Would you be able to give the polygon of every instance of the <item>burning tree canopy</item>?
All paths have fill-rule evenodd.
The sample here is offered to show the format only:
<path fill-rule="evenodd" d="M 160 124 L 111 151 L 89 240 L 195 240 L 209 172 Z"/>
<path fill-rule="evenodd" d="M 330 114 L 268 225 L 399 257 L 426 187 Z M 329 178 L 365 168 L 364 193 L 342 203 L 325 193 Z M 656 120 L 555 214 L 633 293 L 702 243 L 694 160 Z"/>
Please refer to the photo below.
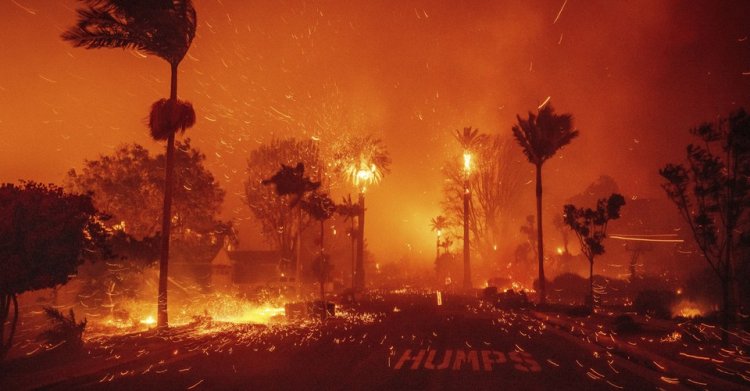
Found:
<path fill-rule="evenodd" d="M 384 175 L 389 173 L 391 161 L 390 155 L 387 150 L 381 139 L 377 138 L 370 134 L 365 135 L 354 135 L 342 140 L 334 147 L 333 162 L 335 170 L 351 181 L 351 183 L 361 191 L 364 191 L 369 184 L 377 183 L 382 179 Z"/>

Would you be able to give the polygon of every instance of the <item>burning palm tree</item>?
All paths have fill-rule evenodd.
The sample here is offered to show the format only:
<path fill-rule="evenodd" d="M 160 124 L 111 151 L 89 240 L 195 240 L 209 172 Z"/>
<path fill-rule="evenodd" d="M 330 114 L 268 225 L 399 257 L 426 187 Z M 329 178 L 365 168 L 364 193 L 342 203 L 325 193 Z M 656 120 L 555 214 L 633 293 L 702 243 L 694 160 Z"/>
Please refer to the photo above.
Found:
<path fill-rule="evenodd" d="M 471 195 L 469 178 L 471 173 L 472 163 L 472 159 L 477 149 L 485 141 L 486 136 L 479 133 L 479 129 L 473 129 L 470 127 L 465 127 L 463 131 L 455 130 L 455 138 L 460 144 L 463 150 L 464 176 L 463 209 L 463 221 L 464 261 L 464 276 L 463 285 L 464 289 L 470 289 L 472 285 L 470 261 L 470 246 L 469 223 L 469 211 Z"/>
<path fill-rule="evenodd" d="M 390 155 L 380 139 L 375 138 L 371 135 L 364 136 L 354 136 L 343 142 L 341 146 L 337 148 L 334 157 L 336 169 L 348 178 L 359 191 L 359 204 L 357 254 L 355 281 L 355 289 L 363 290 L 365 286 L 364 263 L 364 228 L 365 206 L 365 193 L 369 185 L 377 183 L 390 171 Z"/>

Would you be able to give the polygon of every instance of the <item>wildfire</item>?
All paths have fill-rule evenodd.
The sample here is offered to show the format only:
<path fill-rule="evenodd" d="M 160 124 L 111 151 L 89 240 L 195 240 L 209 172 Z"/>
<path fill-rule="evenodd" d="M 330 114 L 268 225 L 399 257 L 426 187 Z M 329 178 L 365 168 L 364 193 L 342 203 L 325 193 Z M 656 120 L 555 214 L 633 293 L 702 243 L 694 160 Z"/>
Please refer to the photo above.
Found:
<path fill-rule="evenodd" d="M 150 315 L 140 321 L 141 324 L 149 326 L 149 327 L 155 325 L 156 323 L 156 321 L 154 317 Z"/>
<path fill-rule="evenodd" d="M 697 303 L 688 300 L 684 300 L 675 305 L 672 309 L 672 314 L 674 317 L 695 318 L 703 316 L 704 312 L 702 306 Z"/>

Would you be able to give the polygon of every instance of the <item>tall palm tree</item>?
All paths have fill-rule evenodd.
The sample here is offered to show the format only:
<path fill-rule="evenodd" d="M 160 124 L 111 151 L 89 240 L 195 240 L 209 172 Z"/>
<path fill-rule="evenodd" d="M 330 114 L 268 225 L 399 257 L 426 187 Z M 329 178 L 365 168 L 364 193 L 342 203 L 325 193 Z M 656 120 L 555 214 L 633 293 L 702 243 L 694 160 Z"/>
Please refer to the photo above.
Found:
<path fill-rule="evenodd" d="M 165 184 L 162 223 L 162 235 L 158 297 L 158 328 L 168 328 L 167 301 L 167 285 L 169 250 L 171 223 L 171 209 L 174 165 L 174 141 L 176 130 L 184 131 L 195 123 L 195 114 L 191 104 L 177 100 L 177 82 L 178 66 L 188 51 L 195 34 L 197 21 L 195 9 L 191 0 L 80 0 L 85 6 L 77 10 L 78 18 L 77 24 L 62 33 L 62 39 L 70 42 L 76 47 L 84 47 L 88 49 L 109 48 L 132 48 L 160 57 L 169 63 L 171 72 L 170 93 L 170 100 L 161 100 L 153 104 L 149 120 L 152 135 L 155 140 L 167 140 L 166 152 Z"/>
<path fill-rule="evenodd" d="M 436 232 L 437 239 L 436 248 L 436 262 L 439 257 L 440 241 L 441 233 L 448 227 L 448 221 L 446 217 L 439 214 L 437 217 L 431 219 L 430 225 L 433 232 Z"/>
<path fill-rule="evenodd" d="M 573 130 L 571 114 L 556 114 L 550 103 L 539 109 L 537 116 L 530 112 L 527 120 L 517 116 L 518 124 L 512 127 L 513 134 L 528 159 L 536 168 L 537 233 L 539 284 L 541 305 L 546 302 L 546 293 L 543 258 L 542 201 L 542 165 L 560 149 L 568 144 L 579 135 L 578 130 Z"/>
<path fill-rule="evenodd" d="M 462 131 L 456 130 L 454 135 L 456 139 L 460 144 L 463 150 L 464 168 L 463 217 L 464 233 L 463 237 L 464 253 L 464 276 L 463 285 L 464 289 L 470 289 L 472 285 L 470 261 L 470 245 L 469 222 L 469 212 L 471 195 L 469 178 L 470 174 L 472 155 L 486 139 L 486 135 L 480 134 L 478 129 L 473 129 L 470 127 L 465 127 Z"/>
<path fill-rule="evenodd" d="M 342 203 L 337 205 L 336 212 L 340 215 L 344 217 L 344 221 L 349 220 L 351 225 L 349 232 L 349 235 L 351 239 L 351 269 L 352 289 L 355 289 L 355 261 L 356 257 L 355 250 L 355 245 L 358 239 L 357 231 L 354 225 L 355 217 L 360 216 L 360 204 L 352 202 L 351 193 L 347 197 L 343 197 Z"/>
<path fill-rule="evenodd" d="M 379 182 L 390 170 L 391 157 L 381 140 L 370 135 L 364 136 L 353 136 L 343 141 L 337 146 L 334 155 L 335 167 L 337 171 L 350 179 L 353 185 L 357 187 L 359 191 L 358 201 L 360 214 L 358 218 L 356 262 L 355 289 L 361 290 L 365 288 L 364 245 L 365 193 L 368 186 Z"/>

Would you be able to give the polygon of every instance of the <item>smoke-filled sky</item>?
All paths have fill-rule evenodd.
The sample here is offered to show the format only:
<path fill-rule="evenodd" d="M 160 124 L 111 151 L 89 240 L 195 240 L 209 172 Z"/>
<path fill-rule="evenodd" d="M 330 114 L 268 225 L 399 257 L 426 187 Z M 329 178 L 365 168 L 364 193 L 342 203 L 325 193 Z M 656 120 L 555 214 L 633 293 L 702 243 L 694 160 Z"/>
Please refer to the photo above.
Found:
<path fill-rule="evenodd" d="M 516 114 L 526 115 L 549 97 L 558 112 L 571 112 L 582 135 L 544 166 L 548 202 L 558 205 L 604 173 L 614 177 L 627 197 L 662 197 L 657 170 L 667 162 L 682 160 L 690 127 L 750 104 L 750 1 L 664 0 L 323 1 L 195 0 L 199 21 L 198 34 L 179 72 L 179 96 L 195 104 L 199 123 L 187 132 L 194 145 L 206 153 L 209 167 L 228 192 L 223 216 L 238 220 L 246 248 L 256 246 L 254 227 L 248 221 L 250 213 L 241 200 L 248 152 L 274 137 L 319 138 L 323 147 L 340 133 L 373 132 L 381 137 L 393 156 L 392 173 L 368 193 L 367 237 L 370 248 L 381 258 L 396 258 L 409 251 L 432 254 L 433 238 L 428 220 L 439 213 L 442 185 L 441 164 L 460 151 L 450 132 L 465 126 L 510 136 Z M 75 49 L 59 38 L 61 32 L 75 22 L 76 0 L 0 0 L 0 182 L 22 179 L 61 183 L 67 171 L 124 143 L 138 142 L 157 153 L 163 146 L 150 139 L 144 121 L 152 102 L 169 94 L 169 68 L 163 60 L 133 51 Z M 534 213 L 534 200 L 530 198 L 517 206 Z"/>

